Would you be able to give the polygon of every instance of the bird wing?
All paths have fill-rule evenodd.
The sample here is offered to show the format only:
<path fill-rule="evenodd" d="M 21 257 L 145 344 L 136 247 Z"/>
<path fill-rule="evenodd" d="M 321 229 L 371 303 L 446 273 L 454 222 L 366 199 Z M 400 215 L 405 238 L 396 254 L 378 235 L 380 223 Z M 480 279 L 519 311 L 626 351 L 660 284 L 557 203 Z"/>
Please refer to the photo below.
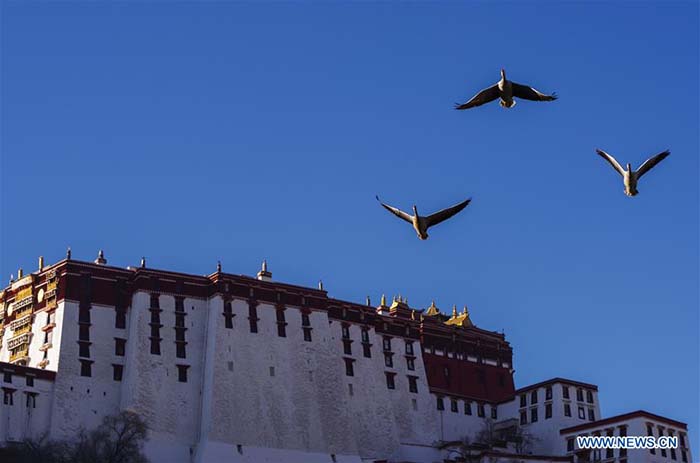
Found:
<path fill-rule="evenodd" d="M 670 150 L 667 150 L 654 156 L 643 163 L 637 171 L 637 178 L 641 177 L 669 155 L 670 155 Z"/>
<path fill-rule="evenodd" d="M 470 202 L 472 198 L 470 198 L 460 203 L 430 215 L 425 218 L 427 228 L 428 227 L 438 224 L 450 218 L 464 209 Z"/>
<path fill-rule="evenodd" d="M 412 224 L 413 222 L 412 216 L 401 210 L 383 203 L 382 203 L 377 194 L 376 198 L 384 208 L 391 212 L 391 213 L 404 220 Z"/>
<path fill-rule="evenodd" d="M 544 94 L 533 88 L 528 86 L 519 84 L 511 81 L 512 87 L 513 96 L 524 99 L 535 101 L 552 101 L 558 98 L 556 94 L 548 95 Z"/>
<path fill-rule="evenodd" d="M 467 102 L 463 104 L 455 104 L 455 109 L 460 110 L 468 109 L 470 108 L 479 106 L 497 99 L 500 95 L 498 84 L 494 84 L 494 85 L 483 90 L 473 97 Z"/>
<path fill-rule="evenodd" d="M 625 172 L 625 171 L 621 166 L 615 159 L 615 158 L 610 155 L 604 151 L 599 149 L 596 149 L 597 154 L 598 154 L 609 162 L 610 164 L 620 175 L 624 176 Z"/>

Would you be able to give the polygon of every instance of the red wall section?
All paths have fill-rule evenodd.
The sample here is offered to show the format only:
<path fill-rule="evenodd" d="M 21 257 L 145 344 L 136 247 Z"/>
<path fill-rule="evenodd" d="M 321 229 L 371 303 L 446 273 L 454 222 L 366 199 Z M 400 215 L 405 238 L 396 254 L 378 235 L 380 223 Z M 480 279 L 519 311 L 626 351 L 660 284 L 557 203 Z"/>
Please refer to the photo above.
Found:
<path fill-rule="evenodd" d="M 512 398 L 514 394 L 514 385 L 512 376 L 508 368 L 499 367 L 446 357 L 423 352 L 423 357 L 429 386 L 433 392 L 439 392 L 444 394 L 464 397 L 491 402 L 500 402 Z M 449 369 L 449 375 L 445 375 L 445 368 Z"/>

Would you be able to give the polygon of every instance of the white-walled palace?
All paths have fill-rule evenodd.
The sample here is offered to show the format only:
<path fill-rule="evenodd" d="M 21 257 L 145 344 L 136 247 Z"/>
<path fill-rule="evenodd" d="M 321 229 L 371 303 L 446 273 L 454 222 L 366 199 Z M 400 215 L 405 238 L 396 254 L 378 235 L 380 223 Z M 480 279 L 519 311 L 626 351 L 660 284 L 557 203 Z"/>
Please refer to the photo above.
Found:
<path fill-rule="evenodd" d="M 104 416 L 126 409 L 138 412 L 149 424 L 149 439 L 144 449 L 152 462 L 282 462 L 286 463 L 379 462 L 457 462 L 459 443 L 489 428 L 500 431 L 518 429 L 529 436 L 528 445 L 518 447 L 504 438 L 500 446 L 467 449 L 472 461 L 582 462 L 651 463 L 692 463 L 686 424 L 643 411 L 602 419 L 596 385 L 558 378 L 515 390 L 511 347 L 502 334 L 475 327 L 466 311 L 443 315 L 434 305 L 424 310 L 412 309 L 402 298 L 374 307 L 332 299 L 325 291 L 275 282 L 265 267 L 256 278 L 217 272 L 205 277 L 151 269 L 110 267 L 101 255 L 94 263 L 66 259 L 27 275 L 21 275 L 0 293 L 0 377 L 3 399 L 0 405 L 0 447 L 46 436 L 52 439 L 72 439 L 81 427 L 96 427 Z M 582 451 L 571 444 L 576 435 L 648 435 L 678 435 L 681 446 L 672 451 L 622 450 Z"/>

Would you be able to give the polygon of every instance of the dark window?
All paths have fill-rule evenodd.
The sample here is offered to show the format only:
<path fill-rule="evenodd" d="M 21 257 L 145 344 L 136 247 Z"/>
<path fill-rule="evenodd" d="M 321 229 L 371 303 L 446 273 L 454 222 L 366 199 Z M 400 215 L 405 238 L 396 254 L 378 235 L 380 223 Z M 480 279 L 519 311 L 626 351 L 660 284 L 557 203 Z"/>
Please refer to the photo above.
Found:
<path fill-rule="evenodd" d="M 525 410 L 521 410 L 520 413 L 520 424 L 522 425 L 527 424 L 527 414 Z"/>
<path fill-rule="evenodd" d="M 484 404 L 479 403 L 478 405 L 477 403 L 477 415 L 480 417 L 485 417 L 485 409 Z"/>
<path fill-rule="evenodd" d="M 150 353 L 154 355 L 159 355 L 161 354 L 160 347 L 160 343 L 159 339 L 155 338 L 151 338 L 150 341 Z"/>
<path fill-rule="evenodd" d="M 552 416 L 552 405 L 553 404 L 549 403 L 545 405 L 545 419 L 550 419 Z"/>
<path fill-rule="evenodd" d="M 84 341 L 89 341 L 89 326 L 87 325 L 80 325 L 79 328 L 79 340 Z"/>
<path fill-rule="evenodd" d="M 418 392 L 417 383 L 417 377 L 412 376 L 408 376 L 409 384 L 409 391 L 413 393 L 417 393 Z"/>
<path fill-rule="evenodd" d="M 437 410 L 441 410 L 440 411 L 444 410 L 444 402 L 443 397 L 438 396 L 437 399 Z"/>
<path fill-rule="evenodd" d="M 456 399 L 451 399 L 451 411 L 455 413 L 458 413 L 458 403 Z"/>
<path fill-rule="evenodd" d="M 370 345 L 365 343 L 364 345 L 363 343 L 363 353 L 364 357 L 369 358 L 371 358 L 371 347 Z"/>
<path fill-rule="evenodd" d="M 115 364 L 113 366 L 113 380 L 116 381 L 120 381 L 122 380 L 123 372 L 123 365 L 119 365 Z"/>
<path fill-rule="evenodd" d="M 407 369 L 412 371 L 415 370 L 415 362 L 413 358 L 407 358 Z"/>
<path fill-rule="evenodd" d="M 563 397 L 566 399 L 570 399 L 569 390 L 568 386 L 562 386 L 563 393 Z"/>
<path fill-rule="evenodd" d="M 348 325 L 343 325 L 342 328 L 342 338 L 344 339 L 348 339 L 350 338 L 349 327 Z"/>
<path fill-rule="evenodd" d="M 688 460 L 686 450 L 682 449 L 684 450 L 681 450 L 682 461 L 685 463 L 688 463 Z"/>
<path fill-rule="evenodd" d="M 34 377 L 32 376 L 26 376 L 26 386 L 31 387 L 35 386 L 34 385 Z"/>
<path fill-rule="evenodd" d="M 6 405 L 13 405 L 13 390 L 9 390 L 5 389 L 3 391 L 3 403 Z"/>
<path fill-rule="evenodd" d="M 537 390 L 533 390 L 531 393 L 531 404 L 536 404 L 538 401 L 538 392 Z"/>
<path fill-rule="evenodd" d="M 547 388 L 546 386 L 545 400 L 551 400 L 552 398 L 552 388 L 553 387 L 549 386 Z"/>
<path fill-rule="evenodd" d="M 393 359 L 391 354 L 390 353 L 386 353 L 384 354 L 385 358 L 385 366 L 388 367 L 393 367 Z"/>
<path fill-rule="evenodd" d="M 157 338 L 161 337 L 160 336 L 159 326 L 155 325 L 151 325 L 151 337 Z"/>
<path fill-rule="evenodd" d="M 258 327 L 257 320 L 258 322 L 257 312 L 257 308 L 255 304 L 253 303 L 249 303 L 249 314 L 250 332 L 253 333 L 257 333 L 258 331 Z"/>
<path fill-rule="evenodd" d="M 368 329 L 364 328 L 361 331 L 361 339 L 363 343 L 369 343 L 369 334 Z"/>
<path fill-rule="evenodd" d="M 413 342 L 407 341 L 406 342 L 406 355 L 413 355 L 414 353 L 413 346 Z"/>
<path fill-rule="evenodd" d="M 387 351 L 391 351 L 391 338 L 387 337 L 384 337 L 383 340 L 383 350 Z"/>
<path fill-rule="evenodd" d="M 90 348 L 90 343 L 88 342 L 79 342 L 79 357 L 84 357 L 89 358 L 90 356 L 90 351 L 89 346 Z"/>
<path fill-rule="evenodd" d="M 160 314 L 158 310 L 151 310 L 151 324 L 159 325 L 160 323 Z"/>
<path fill-rule="evenodd" d="M 184 312 L 184 298 L 182 297 L 175 297 L 175 311 L 178 312 Z"/>
<path fill-rule="evenodd" d="M 590 421 L 595 421 L 595 414 L 593 409 L 591 408 L 589 408 L 588 411 L 588 417 Z"/>
<path fill-rule="evenodd" d="M 186 358 L 186 344 L 181 342 L 177 342 L 179 343 L 176 343 L 176 357 L 179 358 Z"/>
<path fill-rule="evenodd" d="M 346 376 L 354 376 L 353 360 L 352 359 L 344 358 L 346 370 Z"/>
<path fill-rule="evenodd" d="M 352 352 L 351 341 L 347 339 L 344 339 L 343 342 L 344 350 L 344 354 L 348 355 L 352 355 Z"/>
<path fill-rule="evenodd" d="M 232 306 L 231 301 L 226 301 L 224 304 L 224 313 L 223 313 L 225 321 L 225 328 L 228 329 L 232 329 L 233 327 L 233 317 Z"/>
<path fill-rule="evenodd" d="M 150 297 L 150 307 L 153 308 L 159 308 L 159 296 L 156 294 L 151 294 Z"/>
<path fill-rule="evenodd" d="M 525 407 L 527 404 L 527 398 L 525 394 L 521 394 L 520 397 L 520 407 Z"/>
<path fill-rule="evenodd" d="M 90 312 L 89 308 L 80 308 L 79 311 L 79 322 L 84 323 L 90 323 Z"/>
<path fill-rule="evenodd" d="M 305 327 L 303 327 L 303 335 L 304 341 L 309 342 L 313 341 L 312 340 L 311 328 Z"/>
<path fill-rule="evenodd" d="M 12 374 L 9 372 L 4 372 L 3 377 L 3 382 L 12 384 Z"/>
<path fill-rule="evenodd" d="M 464 413 L 467 415 L 472 415 L 472 411 L 471 402 L 467 401 L 465 401 L 464 406 Z"/>
<path fill-rule="evenodd" d="M 81 366 L 81 370 L 80 375 L 84 377 L 91 377 L 91 366 L 92 362 L 88 361 L 81 360 L 80 362 Z"/>
<path fill-rule="evenodd" d="M 36 394 L 30 393 L 25 393 L 26 397 L 26 408 L 36 408 Z"/>
<path fill-rule="evenodd" d="M 533 423 L 538 421 L 538 417 L 537 408 L 532 408 L 530 411 L 530 421 Z"/>
<path fill-rule="evenodd" d="M 125 329 L 126 325 L 126 311 L 122 309 L 118 308 L 117 307 L 115 314 L 115 328 L 120 329 Z"/>
<path fill-rule="evenodd" d="M 581 401 L 585 400 L 583 398 L 583 390 L 579 388 L 577 390 L 577 401 L 583 402 Z"/>
<path fill-rule="evenodd" d="M 614 449 L 612 448 L 607 448 L 606 451 L 605 457 L 606 459 L 610 459 L 614 458 Z M 607 430 L 606 436 L 611 437 L 613 436 L 613 433 L 610 429 L 608 432 Z"/>
<path fill-rule="evenodd" d="M 178 381 L 181 382 L 187 382 L 187 372 L 189 367 L 185 365 L 177 365 L 178 373 Z"/>
<path fill-rule="evenodd" d="M 497 412 L 497 407 L 493 405 L 491 407 L 491 418 L 495 420 L 495 418 L 496 420 L 498 415 Z"/>
<path fill-rule="evenodd" d="M 178 341 L 185 341 L 185 334 L 186 328 L 175 328 L 175 340 Z"/>
<path fill-rule="evenodd" d="M 585 411 L 583 407 L 578 407 L 578 417 L 581 419 L 585 419 Z"/>
<path fill-rule="evenodd" d="M 310 327 L 310 318 L 308 313 L 303 313 L 301 314 L 302 320 L 302 326 L 308 327 L 309 325 Z"/>
<path fill-rule="evenodd" d="M 679 439 L 680 447 L 686 447 L 685 437 L 686 436 L 682 433 L 679 434 Z"/>
<path fill-rule="evenodd" d="M 286 337 L 286 324 L 284 323 L 279 323 L 278 321 L 277 329 L 278 333 L 278 337 Z"/>
<path fill-rule="evenodd" d="M 570 404 L 566 403 L 565 405 L 564 403 L 564 415 L 568 417 L 571 417 L 571 411 Z"/>
<path fill-rule="evenodd" d="M 175 317 L 175 326 L 178 327 L 185 327 L 185 314 L 176 314 Z"/>
<path fill-rule="evenodd" d="M 115 355 L 118 356 L 124 356 L 125 354 L 125 348 L 126 340 L 124 339 L 115 338 Z"/>
<path fill-rule="evenodd" d="M 569 438 L 568 440 L 567 438 L 567 451 L 570 452 L 574 451 L 574 440 L 573 438 Z"/>
<path fill-rule="evenodd" d="M 385 372 L 387 388 L 390 389 L 395 389 L 395 374 L 387 372 Z"/>
<path fill-rule="evenodd" d="M 593 395 L 592 391 L 588 390 L 586 392 L 587 402 L 589 403 L 593 403 Z"/>

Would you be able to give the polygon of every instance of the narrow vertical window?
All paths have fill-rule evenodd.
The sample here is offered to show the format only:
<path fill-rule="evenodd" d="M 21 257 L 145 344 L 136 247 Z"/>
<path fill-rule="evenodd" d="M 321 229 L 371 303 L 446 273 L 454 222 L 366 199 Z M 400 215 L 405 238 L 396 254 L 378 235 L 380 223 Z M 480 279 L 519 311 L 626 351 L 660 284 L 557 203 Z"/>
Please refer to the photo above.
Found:
<path fill-rule="evenodd" d="M 531 410 L 530 417 L 530 421 L 533 423 L 538 421 L 538 412 L 537 408 L 532 408 Z"/>
<path fill-rule="evenodd" d="M 113 367 L 113 380 L 118 382 L 122 381 L 123 371 L 123 365 L 114 364 Z"/>
<path fill-rule="evenodd" d="M 392 390 L 395 389 L 395 373 L 385 372 L 387 388 Z"/>
<path fill-rule="evenodd" d="M 287 324 L 285 318 L 285 308 L 276 308 L 276 315 L 278 334 L 279 337 L 286 337 L 286 326 Z"/>
<path fill-rule="evenodd" d="M 80 375 L 84 377 L 91 377 L 91 368 L 92 362 L 90 361 L 84 360 L 80 360 L 81 369 L 80 370 Z"/>
<path fill-rule="evenodd" d="M 464 414 L 467 415 L 472 415 L 472 411 L 471 402 L 469 401 L 465 401 L 464 406 Z"/>
<path fill-rule="evenodd" d="M 181 382 L 187 382 L 187 374 L 189 366 L 185 365 L 177 365 L 178 373 L 178 381 Z"/>
<path fill-rule="evenodd" d="M 437 396 L 437 410 L 441 411 L 444 410 L 444 402 L 443 397 L 439 396 Z"/>
<path fill-rule="evenodd" d="M 125 347 L 126 341 L 125 339 L 115 338 L 115 355 L 118 356 L 124 356 L 125 354 Z"/>
<path fill-rule="evenodd" d="M 552 398 L 552 388 L 551 386 L 547 386 L 545 392 L 545 400 L 551 400 Z"/>
<path fill-rule="evenodd" d="M 349 376 L 354 376 L 353 359 L 345 358 L 344 359 L 346 370 L 346 375 Z"/>
<path fill-rule="evenodd" d="M 224 311 L 223 316 L 224 314 L 225 328 L 228 329 L 232 329 L 233 327 L 233 316 L 232 305 L 231 301 L 226 301 L 224 304 Z"/>
<path fill-rule="evenodd" d="M 569 387 L 567 386 L 562 386 L 563 396 L 563 398 L 568 399 L 570 398 L 569 389 Z"/>
<path fill-rule="evenodd" d="M 250 333 L 258 333 L 258 326 L 257 321 L 258 323 L 257 310 L 257 303 L 250 301 L 249 304 L 249 315 Z"/>
<path fill-rule="evenodd" d="M 408 376 L 409 386 L 409 392 L 414 393 L 418 393 L 417 381 L 417 377 L 413 376 Z"/>
<path fill-rule="evenodd" d="M 545 406 L 545 419 L 549 419 L 552 418 L 552 405 L 551 403 L 547 403 Z"/>

